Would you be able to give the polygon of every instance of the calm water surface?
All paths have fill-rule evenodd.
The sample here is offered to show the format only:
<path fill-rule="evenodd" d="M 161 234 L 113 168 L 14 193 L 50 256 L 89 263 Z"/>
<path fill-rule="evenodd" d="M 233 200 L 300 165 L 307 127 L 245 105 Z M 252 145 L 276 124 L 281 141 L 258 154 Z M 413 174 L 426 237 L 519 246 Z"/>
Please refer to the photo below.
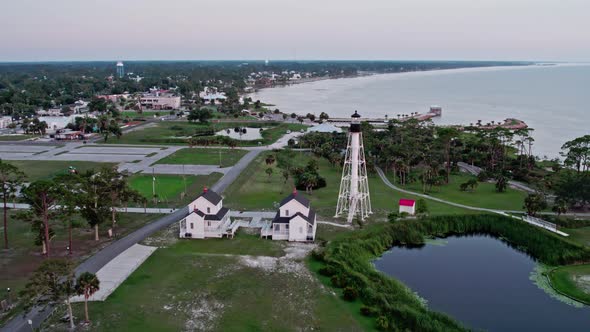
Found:
<path fill-rule="evenodd" d="M 535 261 L 525 254 L 509 247 L 504 243 L 494 238 L 482 236 L 472 237 L 450 237 L 444 240 L 449 241 L 445 246 L 429 244 L 419 249 L 394 248 L 374 262 L 377 269 L 400 280 L 426 300 L 430 309 L 446 313 L 471 328 L 492 331 L 590 331 L 590 307 L 577 308 L 552 298 L 529 279 L 536 265 Z"/>
<path fill-rule="evenodd" d="M 556 157 L 564 141 L 590 133 L 588 122 L 590 118 L 590 65 L 565 65 L 560 66 L 545 66 L 482 68 L 379 75 L 367 77 L 320 81 L 277 88 L 263 89 L 254 94 L 252 99 L 274 104 L 284 112 L 301 114 L 326 112 L 333 117 L 349 117 L 356 108 L 362 116 L 395 118 L 398 114 L 415 112 L 426 113 L 431 104 L 443 106 L 443 116 L 434 122 L 444 124 L 470 124 L 481 120 L 486 123 L 492 120 L 501 121 L 511 116 L 522 120 L 537 130 L 532 134 L 536 140 L 534 154 Z"/>

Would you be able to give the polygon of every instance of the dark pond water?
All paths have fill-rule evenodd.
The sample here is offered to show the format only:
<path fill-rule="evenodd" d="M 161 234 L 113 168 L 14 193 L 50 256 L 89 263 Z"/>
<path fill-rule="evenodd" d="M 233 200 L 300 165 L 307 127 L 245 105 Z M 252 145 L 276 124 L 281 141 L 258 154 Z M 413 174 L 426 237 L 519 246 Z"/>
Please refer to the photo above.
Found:
<path fill-rule="evenodd" d="M 536 262 L 525 254 L 510 247 L 497 239 L 484 236 L 472 237 L 449 237 L 445 246 L 430 244 L 418 249 L 394 248 L 374 262 L 377 269 L 400 280 L 427 301 L 430 309 L 445 313 L 460 321 L 467 327 L 479 330 L 498 331 L 590 331 L 590 307 L 578 308 L 557 300 L 535 285 L 529 278 L 536 266 Z"/>

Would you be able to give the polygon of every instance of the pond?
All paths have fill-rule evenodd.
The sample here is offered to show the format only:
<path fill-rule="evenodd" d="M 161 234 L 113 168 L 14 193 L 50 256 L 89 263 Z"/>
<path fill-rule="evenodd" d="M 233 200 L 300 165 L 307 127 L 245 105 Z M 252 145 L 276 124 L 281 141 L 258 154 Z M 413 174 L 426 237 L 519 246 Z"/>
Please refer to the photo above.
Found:
<path fill-rule="evenodd" d="M 420 248 L 393 248 L 373 263 L 377 269 L 401 281 L 427 301 L 429 309 L 445 313 L 459 321 L 469 328 L 491 331 L 590 331 L 590 307 L 576 307 L 552 297 L 530 279 L 537 265 L 534 259 L 523 253 L 494 238 L 486 236 L 467 236 L 465 237 L 451 237 L 430 243 Z"/>
<path fill-rule="evenodd" d="M 215 133 L 215 135 L 226 136 L 234 139 L 241 140 L 253 140 L 262 139 L 261 132 L 260 130 L 266 130 L 266 128 L 241 127 L 240 127 L 241 131 L 236 131 L 237 128 L 224 129 Z"/>

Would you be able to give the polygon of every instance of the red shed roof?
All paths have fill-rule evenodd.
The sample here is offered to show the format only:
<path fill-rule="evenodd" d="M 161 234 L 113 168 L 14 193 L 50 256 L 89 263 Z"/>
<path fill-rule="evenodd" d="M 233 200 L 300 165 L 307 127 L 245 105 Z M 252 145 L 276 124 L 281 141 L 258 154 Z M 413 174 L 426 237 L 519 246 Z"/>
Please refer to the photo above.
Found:
<path fill-rule="evenodd" d="M 407 199 L 400 199 L 399 201 L 399 205 L 402 206 L 414 206 L 415 204 L 415 200 Z"/>

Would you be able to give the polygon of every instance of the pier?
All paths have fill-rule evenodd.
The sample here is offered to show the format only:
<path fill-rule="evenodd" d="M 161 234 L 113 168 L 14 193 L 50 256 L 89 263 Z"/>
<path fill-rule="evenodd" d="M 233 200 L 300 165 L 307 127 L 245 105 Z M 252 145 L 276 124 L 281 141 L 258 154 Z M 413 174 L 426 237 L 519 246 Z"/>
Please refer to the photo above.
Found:
<path fill-rule="evenodd" d="M 363 122 L 366 122 L 377 127 L 382 126 L 386 126 L 389 121 L 394 119 L 399 121 L 404 122 L 411 119 L 415 119 L 419 121 L 426 121 L 431 119 L 442 115 L 442 107 L 438 106 L 431 106 L 429 112 L 423 114 L 416 112 L 412 112 L 409 114 L 397 114 L 397 117 L 390 117 L 386 116 L 381 118 L 363 118 Z M 351 118 L 330 118 L 325 120 L 337 127 L 345 127 L 350 126 Z"/>

